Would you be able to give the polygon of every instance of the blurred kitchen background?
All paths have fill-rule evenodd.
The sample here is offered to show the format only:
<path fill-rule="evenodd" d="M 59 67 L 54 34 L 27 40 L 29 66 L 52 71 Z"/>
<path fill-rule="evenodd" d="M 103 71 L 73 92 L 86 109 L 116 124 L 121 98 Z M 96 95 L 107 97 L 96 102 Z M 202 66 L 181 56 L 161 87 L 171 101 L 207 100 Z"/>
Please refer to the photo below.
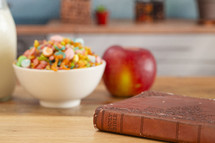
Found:
<path fill-rule="evenodd" d="M 94 52 L 101 56 L 106 49 L 113 45 L 121 45 L 127 47 L 140 47 L 149 49 L 154 55 L 156 59 L 158 67 L 158 76 L 215 76 L 215 27 L 214 22 L 215 16 L 215 0 L 204 0 L 208 3 L 203 4 L 202 0 L 142 0 L 55 0 L 7 0 L 9 4 L 11 11 L 17 25 L 18 41 L 18 55 L 22 54 L 24 50 L 31 46 L 34 40 L 48 38 L 52 35 L 57 34 L 61 34 L 64 36 L 74 38 L 81 37 L 84 39 L 87 46 L 91 47 Z M 99 25 L 96 23 L 95 10 L 103 10 L 106 8 L 110 17 L 105 25 Z M 75 10 L 79 13 L 75 15 Z M 201 5 L 198 8 L 198 3 Z"/>

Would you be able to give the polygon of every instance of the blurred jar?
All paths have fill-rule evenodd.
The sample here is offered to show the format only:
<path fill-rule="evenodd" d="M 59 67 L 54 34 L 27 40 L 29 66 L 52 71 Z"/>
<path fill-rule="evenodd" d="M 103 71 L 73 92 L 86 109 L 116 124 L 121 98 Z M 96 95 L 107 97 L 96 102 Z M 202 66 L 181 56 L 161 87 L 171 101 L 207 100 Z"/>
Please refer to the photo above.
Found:
<path fill-rule="evenodd" d="M 165 18 L 165 11 L 164 4 L 164 0 L 153 0 L 153 8 L 154 6 L 153 10 L 153 14 L 154 20 L 159 21 L 160 20 L 164 20 Z"/>
<path fill-rule="evenodd" d="M 135 18 L 136 22 L 153 22 L 153 4 L 151 0 L 136 0 L 135 9 Z"/>
<path fill-rule="evenodd" d="M 197 0 L 198 4 L 199 12 L 199 23 L 202 24 L 215 24 L 215 0 Z"/>
<path fill-rule="evenodd" d="M 0 0 L 0 101 L 5 101 L 11 98 L 15 85 L 15 75 L 12 66 L 12 64 L 16 57 L 16 40 L 17 42 L 16 33 L 16 29 L 14 21 L 8 8 L 7 4 L 5 0 Z"/>

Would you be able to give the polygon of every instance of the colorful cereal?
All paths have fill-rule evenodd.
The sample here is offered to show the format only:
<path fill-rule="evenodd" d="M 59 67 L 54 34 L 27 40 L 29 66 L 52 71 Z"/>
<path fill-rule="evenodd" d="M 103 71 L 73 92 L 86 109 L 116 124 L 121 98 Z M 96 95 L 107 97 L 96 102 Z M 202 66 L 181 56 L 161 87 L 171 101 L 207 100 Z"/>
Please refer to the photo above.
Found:
<path fill-rule="evenodd" d="M 81 68 L 86 68 L 99 65 L 103 63 L 102 62 L 101 58 L 93 53 L 89 47 L 84 46 L 84 42 L 83 39 L 79 38 L 74 40 L 57 35 L 52 37 L 51 37 L 49 41 L 44 40 L 42 41 L 35 40 L 33 45 L 34 46 L 24 52 L 24 54 L 20 56 L 17 60 L 16 65 L 25 68 L 37 69 L 52 70 L 56 71 L 61 70 L 67 70 Z"/>

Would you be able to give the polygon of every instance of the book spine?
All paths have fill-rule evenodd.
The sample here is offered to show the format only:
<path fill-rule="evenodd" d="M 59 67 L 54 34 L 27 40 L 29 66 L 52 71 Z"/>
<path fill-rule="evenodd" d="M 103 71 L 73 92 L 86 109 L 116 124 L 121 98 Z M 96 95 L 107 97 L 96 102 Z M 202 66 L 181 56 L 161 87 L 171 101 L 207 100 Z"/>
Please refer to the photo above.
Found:
<path fill-rule="evenodd" d="M 203 143 L 207 142 L 210 143 L 214 143 L 215 141 L 215 130 L 214 126 L 206 126 L 198 125 L 194 124 L 194 125 L 183 123 L 176 122 L 160 119 L 151 118 L 142 116 L 137 116 L 131 113 L 120 113 L 113 110 L 110 110 L 100 107 L 96 109 L 96 111 L 94 115 L 94 126 L 100 130 L 105 131 L 111 132 L 136 136 L 149 138 L 174 142 L 180 142 L 199 143 Z"/>

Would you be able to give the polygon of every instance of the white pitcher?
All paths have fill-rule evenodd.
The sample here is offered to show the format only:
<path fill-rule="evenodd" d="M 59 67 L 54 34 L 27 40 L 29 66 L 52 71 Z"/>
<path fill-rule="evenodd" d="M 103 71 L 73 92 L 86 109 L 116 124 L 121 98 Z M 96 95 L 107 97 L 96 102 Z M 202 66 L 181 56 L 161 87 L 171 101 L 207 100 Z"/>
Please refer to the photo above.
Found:
<path fill-rule="evenodd" d="M 15 24 L 7 5 L 6 1 L 4 0 L 0 0 L 0 101 L 7 101 L 12 95 L 15 85 L 15 75 L 12 66 L 12 64 L 16 57 L 16 48 L 17 44 L 16 31 Z"/>

